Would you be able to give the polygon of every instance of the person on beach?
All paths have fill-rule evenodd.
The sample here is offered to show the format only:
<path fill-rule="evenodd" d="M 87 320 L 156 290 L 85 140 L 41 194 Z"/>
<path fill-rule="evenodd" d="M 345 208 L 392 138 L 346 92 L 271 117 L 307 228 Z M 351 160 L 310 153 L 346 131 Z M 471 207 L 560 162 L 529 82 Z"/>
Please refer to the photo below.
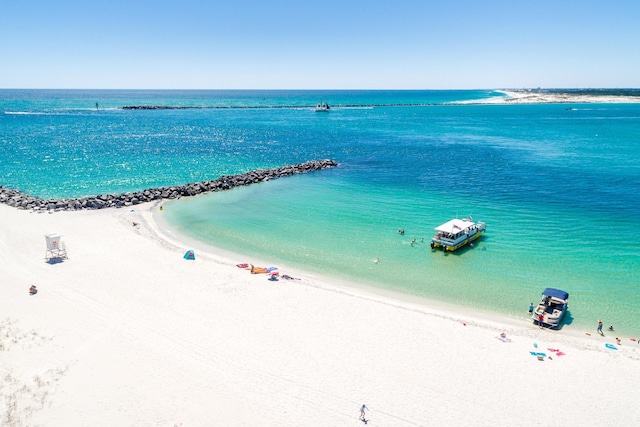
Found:
<path fill-rule="evenodd" d="M 616 341 L 618 345 L 621 345 L 621 340 L 617 337 L 616 336 Z"/>
<path fill-rule="evenodd" d="M 538 322 L 540 330 L 541 329 L 543 328 L 544 320 L 544 315 L 542 314 L 541 313 L 538 317 Z"/>
<path fill-rule="evenodd" d="M 365 419 L 365 410 L 369 410 L 368 409 L 365 404 L 363 404 L 360 409 L 360 417 L 359 419 L 364 421 Z"/>
<path fill-rule="evenodd" d="M 603 330 L 602 332 L 603 324 L 602 322 L 599 318 L 598 323 L 597 332 L 601 335 L 603 335 Z"/>
<path fill-rule="evenodd" d="M 31 295 L 35 295 L 33 294 L 37 293 L 37 289 L 35 285 L 31 285 L 31 287 L 29 289 L 29 294 Z"/>

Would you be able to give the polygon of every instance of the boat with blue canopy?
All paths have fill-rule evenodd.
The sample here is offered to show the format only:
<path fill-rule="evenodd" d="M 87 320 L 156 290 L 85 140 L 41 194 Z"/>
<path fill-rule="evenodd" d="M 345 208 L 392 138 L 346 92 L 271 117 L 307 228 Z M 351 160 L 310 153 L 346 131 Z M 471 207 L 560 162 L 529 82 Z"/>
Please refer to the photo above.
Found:
<path fill-rule="evenodd" d="M 546 288 L 542 293 L 542 297 L 541 301 L 533 311 L 532 317 L 535 323 L 545 327 L 554 328 L 559 326 L 568 308 L 568 302 L 569 294 L 565 291 L 553 288 Z"/>

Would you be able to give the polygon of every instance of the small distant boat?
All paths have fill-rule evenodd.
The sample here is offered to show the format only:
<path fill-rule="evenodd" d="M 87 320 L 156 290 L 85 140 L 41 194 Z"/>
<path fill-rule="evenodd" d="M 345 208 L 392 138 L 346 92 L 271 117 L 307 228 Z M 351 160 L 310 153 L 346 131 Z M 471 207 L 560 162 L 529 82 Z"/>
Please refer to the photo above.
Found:
<path fill-rule="evenodd" d="M 482 222 L 475 223 L 470 217 L 463 219 L 453 219 L 435 228 L 435 234 L 432 239 L 430 244 L 432 249 L 441 248 L 445 252 L 452 252 L 472 242 L 480 237 L 486 230 L 486 223 Z"/>
<path fill-rule="evenodd" d="M 539 321 L 542 320 L 543 325 L 546 325 L 551 328 L 559 326 L 568 308 L 568 301 L 569 295 L 567 292 L 553 288 L 546 288 L 542 293 L 542 297 L 541 301 L 533 311 L 532 318 L 535 324 L 539 324 Z"/>
<path fill-rule="evenodd" d="M 325 112 L 330 110 L 330 108 L 328 104 L 326 102 L 322 101 L 323 102 L 320 102 L 316 105 L 315 110 L 317 112 Z"/>

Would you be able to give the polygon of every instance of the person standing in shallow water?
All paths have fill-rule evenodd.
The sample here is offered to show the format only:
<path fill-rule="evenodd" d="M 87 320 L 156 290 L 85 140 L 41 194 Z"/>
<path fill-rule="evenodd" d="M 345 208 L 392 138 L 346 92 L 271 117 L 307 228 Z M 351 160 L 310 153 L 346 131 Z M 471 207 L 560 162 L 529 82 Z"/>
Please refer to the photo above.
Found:
<path fill-rule="evenodd" d="M 603 324 L 602 322 L 599 318 L 598 323 L 597 332 L 601 335 L 603 335 L 603 330 L 602 332 Z"/>

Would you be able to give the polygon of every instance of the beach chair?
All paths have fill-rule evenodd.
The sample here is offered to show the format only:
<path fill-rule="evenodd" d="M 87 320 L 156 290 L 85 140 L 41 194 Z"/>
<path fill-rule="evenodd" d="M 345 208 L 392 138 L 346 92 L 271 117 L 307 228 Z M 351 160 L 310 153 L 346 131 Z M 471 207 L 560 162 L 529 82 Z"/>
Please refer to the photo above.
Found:
<path fill-rule="evenodd" d="M 66 248 L 63 242 L 61 242 L 61 235 L 56 233 L 50 233 L 45 235 L 46 245 L 45 260 L 49 261 L 53 259 L 67 259 L 67 253 Z"/>

